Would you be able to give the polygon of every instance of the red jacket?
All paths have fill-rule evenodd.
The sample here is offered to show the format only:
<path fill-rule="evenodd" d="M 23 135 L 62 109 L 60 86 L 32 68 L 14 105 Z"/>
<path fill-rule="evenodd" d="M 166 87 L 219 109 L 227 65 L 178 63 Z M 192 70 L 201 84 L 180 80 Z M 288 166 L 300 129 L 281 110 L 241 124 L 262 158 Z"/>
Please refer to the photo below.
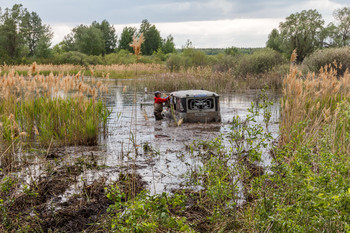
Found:
<path fill-rule="evenodd" d="M 167 102 L 168 101 L 170 97 L 169 96 L 166 98 L 154 97 L 154 103 L 160 103 Z"/>

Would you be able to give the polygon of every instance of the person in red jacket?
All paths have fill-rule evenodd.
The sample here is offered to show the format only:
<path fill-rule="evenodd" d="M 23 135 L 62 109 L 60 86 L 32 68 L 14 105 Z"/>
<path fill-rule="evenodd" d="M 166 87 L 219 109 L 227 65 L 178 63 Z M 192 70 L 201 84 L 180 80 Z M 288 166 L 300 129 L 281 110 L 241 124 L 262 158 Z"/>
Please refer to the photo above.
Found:
<path fill-rule="evenodd" d="M 161 98 L 161 92 L 157 91 L 153 94 L 155 94 L 154 101 L 154 115 L 156 120 L 160 120 L 164 118 L 162 116 L 161 114 L 163 110 L 163 102 L 167 102 L 168 101 L 170 97 L 169 96 L 165 98 Z"/>

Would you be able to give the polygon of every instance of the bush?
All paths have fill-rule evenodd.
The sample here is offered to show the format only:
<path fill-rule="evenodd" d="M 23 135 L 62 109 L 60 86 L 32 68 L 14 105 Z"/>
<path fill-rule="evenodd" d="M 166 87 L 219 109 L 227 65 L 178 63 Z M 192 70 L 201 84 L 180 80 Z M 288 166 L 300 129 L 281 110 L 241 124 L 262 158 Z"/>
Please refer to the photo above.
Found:
<path fill-rule="evenodd" d="M 168 69 L 172 72 L 175 71 L 179 71 L 181 67 L 185 65 L 185 60 L 182 56 L 175 54 L 171 54 L 168 58 L 166 62 L 166 65 Z"/>
<path fill-rule="evenodd" d="M 331 64 L 331 66 L 337 70 L 338 74 L 339 75 L 343 75 L 345 71 L 345 70 L 350 68 L 350 47 L 345 47 L 341 48 L 330 48 L 319 50 L 316 51 L 309 56 L 305 58 L 303 64 L 304 68 L 304 72 L 319 72 L 320 68 L 325 66 Z"/>
<path fill-rule="evenodd" d="M 243 55 L 239 61 L 238 66 L 238 70 L 239 74 L 245 76 L 248 74 L 258 74 L 265 73 L 272 70 L 274 68 L 278 65 L 282 64 L 286 61 L 280 53 L 270 48 L 265 48 L 263 49 L 257 50 L 251 55 Z"/>
<path fill-rule="evenodd" d="M 216 58 L 217 58 L 215 62 L 213 62 L 213 66 L 212 67 L 213 71 L 216 71 L 225 72 L 233 68 L 237 63 L 237 58 L 230 55 L 219 54 Z"/>
<path fill-rule="evenodd" d="M 203 66 L 201 67 L 208 65 L 209 61 L 206 55 L 203 51 L 194 49 L 192 48 L 187 48 L 189 49 L 185 49 L 182 54 L 185 58 L 187 58 L 185 65 L 185 67 L 189 67 L 193 66 L 196 67 Z"/>
<path fill-rule="evenodd" d="M 60 54 L 56 54 L 55 59 L 54 59 L 56 64 L 68 64 L 81 65 L 85 65 L 84 62 L 84 61 L 87 57 L 87 55 L 76 51 L 70 51 L 72 52 L 68 52 Z M 86 65 L 88 65 L 87 63 Z"/>

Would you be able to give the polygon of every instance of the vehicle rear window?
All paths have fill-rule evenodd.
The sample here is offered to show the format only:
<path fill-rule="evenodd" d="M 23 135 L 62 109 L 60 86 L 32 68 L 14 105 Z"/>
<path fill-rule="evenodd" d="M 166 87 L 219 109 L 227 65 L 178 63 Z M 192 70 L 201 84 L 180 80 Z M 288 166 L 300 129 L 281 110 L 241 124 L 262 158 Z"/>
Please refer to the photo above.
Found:
<path fill-rule="evenodd" d="M 188 109 L 191 110 L 206 110 L 213 109 L 215 106 L 214 102 L 215 104 L 214 98 L 196 98 L 192 99 L 188 99 Z"/>

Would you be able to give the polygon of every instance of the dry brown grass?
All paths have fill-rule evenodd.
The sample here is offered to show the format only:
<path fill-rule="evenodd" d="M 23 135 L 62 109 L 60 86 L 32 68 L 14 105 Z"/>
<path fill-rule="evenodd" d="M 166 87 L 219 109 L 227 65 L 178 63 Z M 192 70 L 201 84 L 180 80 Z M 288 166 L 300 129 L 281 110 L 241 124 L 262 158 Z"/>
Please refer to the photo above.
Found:
<path fill-rule="evenodd" d="M 157 74 L 166 72 L 166 66 L 159 64 L 146 64 L 142 63 L 128 64 L 99 65 L 92 65 L 87 68 L 83 66 L 67 64 L 61 65 L 43 64 L 39 64 L 33 63 L 36 65 L 20 65 L 12 66 L 4 65 L 0 66 L 0 72 L 7 73 L 13 70 L 29 76 L 33 74 L 42 73 L 44 72 L 48 74 L 51 72 L 58 74 L 73 75 L 80 71 L 86 71 L 81 73 L 81 75 L 100 77 L 120 78 L 131 77 L 138 75 Z"/>
<path fill-rule="evenodd" d="M 171 72 L 157 73 L 151 76 L 147 76 L 143 79 L 137 81 L 136 85 L 140 86 L 140 90 L 146 87 L 150 91 L 160 90 L 169 92 L 175 90 L 198 89 L 204 89 L 221 93 L 236 91 L 242 91 L 248 89 L 260 89 L 264 88 L 279 89 L 283 80 L 280 75 L 276 73 L 263 74 L 259 75 L 250 75 L 246 77 L 237 77 L 232 70 L 221 72 L 218 71 L 214 72 L 210 66 L 206 66 L 204 67 L 194 67 L 186 69 L 182 69 L 177 72 Z"/>
<path fill-rule="evenodd" d="M 121 64 L 107 65 L 98 65 L 92 66 L 92 70 L 93 69 L 96 71 L 113 72 L 113 71 L 117 72 L 134 71 L 136 70 L 136 68 L 140 71 L 145 71 L 145 73 L 153 74 L 156 73 L 166 72 L 166 68 L 165 65 L 157 64 L 150 64 L 136 63 L 138 64 L 133 64 L 125 65 Z"/>
<path fill-rule="evenodd" d="M 68 75 L 64 76 L 63 73 L 54 76 L 52 72 L 47 76 L 43 75 L 37 73 L 41 66 L 39 66 L 35 63 L 29 67 L 23 66 L 20 68 L 26 67 L 28 70 L 29 78 L 19 74 L 13 69 L 0 77 L 0 96 L 1 100 L 7 100 L 11 98 L 33 98 L 37 96 L 44 96 L 48 97 L 64 95 L 74 92 L 76 96 L 83 96 L 90 95 L 95 99 L 99 93 L 103 93 L 107 91 L 107 87 L 100 82 L 96 83 L 94 77 L 91 81 L 91 84 L 85 81 L 80 71 L 75 75 Z M 37 75 L 32 76 L 33 72 Z"/>
<path fill-rule="evenodd" d="M 14 70 L 18 72 L 22 71 L 26 71 L 26 72 L 31 70 L 32 73 L 36 72 L 47 71 L 55 71 L 63 73 L 68 73 L 74 71 L 84 70 L 85 68 L 86 67 L 76 65 L 66 64 L 61 65 L 45 64 L 38 64 L 34 63 L 31 65 L 4 65 L 0 66 L 0 71 L 3 71 L 8 72 L 12 70 Z"/>
<path fill-rule="evenodd" d="M 171 91 L 185 89 L 203 89 L 222 92 L 235 90 L 239 84 L 239 80 L 233 78 L 230 72 L 212 72 L 211 67 L 194 67 L 187 69 L 183 69 L 178 72 L 173 72 L 161 73 L 153 75 L 137 81 L 136 85 L 138 85 L 142 88 L 147 87 L 149 91 L 158 90 Z"/>

